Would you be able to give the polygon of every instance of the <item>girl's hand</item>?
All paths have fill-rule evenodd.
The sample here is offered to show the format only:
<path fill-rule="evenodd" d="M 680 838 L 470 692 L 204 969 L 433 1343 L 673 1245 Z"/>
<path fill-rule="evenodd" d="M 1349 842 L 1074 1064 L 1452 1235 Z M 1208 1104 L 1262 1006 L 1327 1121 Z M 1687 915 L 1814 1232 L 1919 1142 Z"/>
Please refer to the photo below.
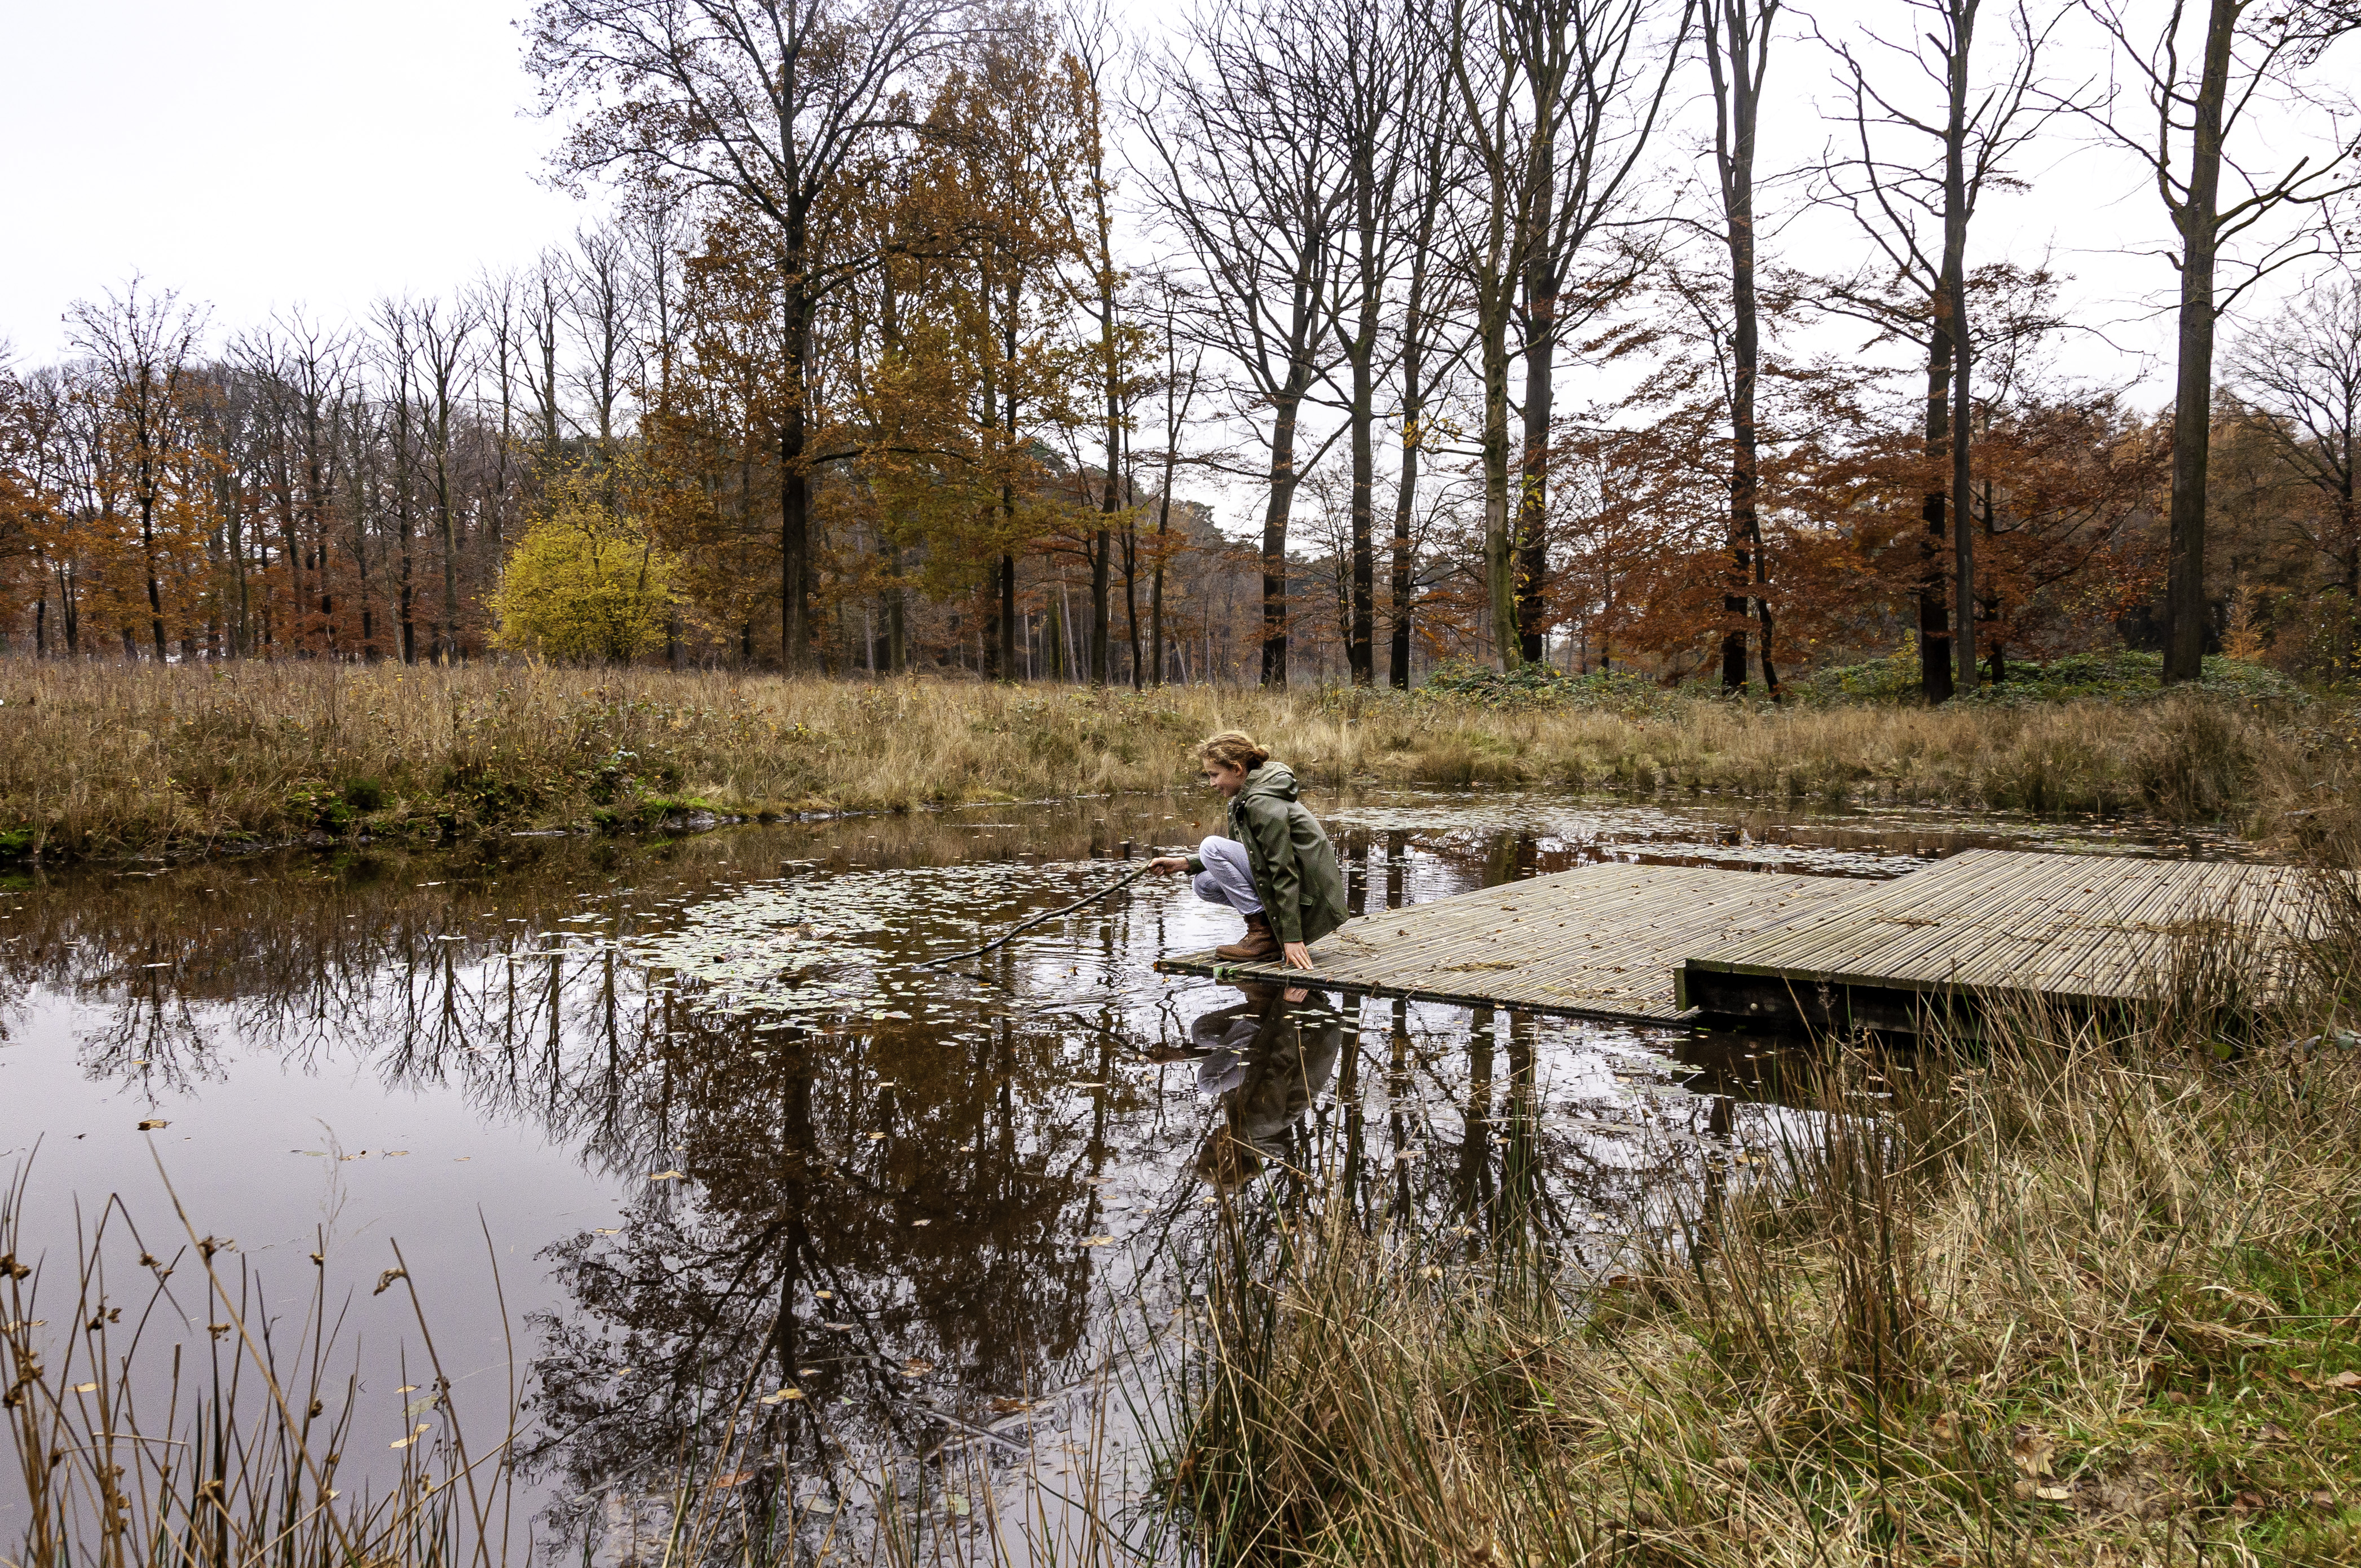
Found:
<path fill-rule="evenodd" d="M 1283 960 L 1286 967 L 1309 970 L 1314 966 L 1304 943 L 1299 941 L 1286 943 L 1283 947 Z"/>

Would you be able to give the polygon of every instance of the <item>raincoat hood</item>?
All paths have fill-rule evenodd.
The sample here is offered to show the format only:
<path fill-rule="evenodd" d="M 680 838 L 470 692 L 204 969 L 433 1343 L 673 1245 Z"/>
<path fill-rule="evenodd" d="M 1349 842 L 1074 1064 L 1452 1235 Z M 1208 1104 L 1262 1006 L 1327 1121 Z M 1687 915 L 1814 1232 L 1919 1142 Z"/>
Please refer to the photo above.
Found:
<path fill-rule="evenodd" d="M 1287 764 L 1274 760 L 1266 762 L 1250 771 L 1237 798 L 1242 803 L 1249 796 L 1267 796 L 1284 804 L 1298 802 L 1301 793 L 1297 780 Z"/>

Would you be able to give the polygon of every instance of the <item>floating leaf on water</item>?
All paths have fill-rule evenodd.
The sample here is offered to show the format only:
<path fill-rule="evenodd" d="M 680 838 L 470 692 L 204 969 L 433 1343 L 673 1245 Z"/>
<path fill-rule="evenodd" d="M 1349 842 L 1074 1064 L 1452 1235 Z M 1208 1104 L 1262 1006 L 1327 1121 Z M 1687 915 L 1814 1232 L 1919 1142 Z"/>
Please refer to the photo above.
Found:
<path fill-rule="evenodd" d="M 406 1270 L 399 1266 L 384 1270 L 371 1294 L 381 1295 L 392 1286 L 396 1281 L 407 1278 Z"/>
<path fill-rule="evenodd" d="M 159 1130 L 167 1127 L 170 1124 L 167 1120 L 151 1118 L 139 1121 L 136 1129 L 140 1131 Z"/>
<path fill-rule="evenodd" d="M 652 1182 L 682 1179 L 686 1179 L 686 1172 L 677 1169 L 671 1169 L 653 1174 L 647 1179 Z"/>
<path fill-rule="evenodd" d="M 806 1397 L 801 1390 L 790 1387 L 783 1387 L 772 1394 L 762 1397 L 759 1402 L 766 1406 L 774 1406 L 785 1402 L 803 1400 Z"/>
<path fill-rule="evenodd" d="M 1114 1245 L 1116 1238 L 1106 1234 L 1087 1238 L 1080 1244 L 1085 1247 L 1095 1247 Z"/>
<path fill-rule="evenodd" d="M 85 1382 L 72 1386 L 72 1391 L 78 1393 L 87 1393 L 95 1392 L 99 1386 L 96 1382 Z"/>
<path fill-rule="evenodd" d="M 971 1510 L 969 1499 L 963 1495 L 955 1493 L 946 1494 L 946 1501 L 950 1512 L 956 1517 L 962 1518 L 969 1517 Z"/>

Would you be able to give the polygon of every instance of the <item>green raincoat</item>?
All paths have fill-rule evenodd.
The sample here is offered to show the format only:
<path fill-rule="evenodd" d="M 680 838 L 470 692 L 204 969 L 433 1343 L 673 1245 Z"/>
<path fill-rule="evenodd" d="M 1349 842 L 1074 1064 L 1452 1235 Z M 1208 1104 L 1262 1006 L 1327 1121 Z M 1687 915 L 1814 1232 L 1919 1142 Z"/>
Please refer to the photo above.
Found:
<path fill-rule="evenodd" d="M 1226 836 L 1245 845 L 1257 893 L 1279 942 L 1314 942 L 1340 927 L 1348 917 L 1345 883 L 1334 851 L 1315 818 L 1299 801 L 1299 786 L 1290 770 L 1282 762 L 1269 760 L 1248 773 L 1243 789 L 1227 804 Z M 1187 867 L 1192 874 L 1203 872 L 1202 859 L 1191 855 Z"/>

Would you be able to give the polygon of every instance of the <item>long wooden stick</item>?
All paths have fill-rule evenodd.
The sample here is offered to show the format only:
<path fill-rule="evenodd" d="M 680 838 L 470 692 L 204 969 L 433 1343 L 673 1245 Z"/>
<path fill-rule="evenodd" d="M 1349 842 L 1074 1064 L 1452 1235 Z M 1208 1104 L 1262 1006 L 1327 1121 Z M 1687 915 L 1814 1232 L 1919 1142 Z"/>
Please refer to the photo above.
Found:
<path fill-rule="evenodd" d="M 1149 863 L 1142 865 L 1107 887 L 1063 907 L 1029 919 L 1015 927 L 999 938 L 977 948 L 929 960 L 916 966 L 919 969 L 934 968 L 983 956 L 1001 947 L 1029 929 L 1101 901 L 1138 880 L 1153 868 L 1152 856 Z"/>

